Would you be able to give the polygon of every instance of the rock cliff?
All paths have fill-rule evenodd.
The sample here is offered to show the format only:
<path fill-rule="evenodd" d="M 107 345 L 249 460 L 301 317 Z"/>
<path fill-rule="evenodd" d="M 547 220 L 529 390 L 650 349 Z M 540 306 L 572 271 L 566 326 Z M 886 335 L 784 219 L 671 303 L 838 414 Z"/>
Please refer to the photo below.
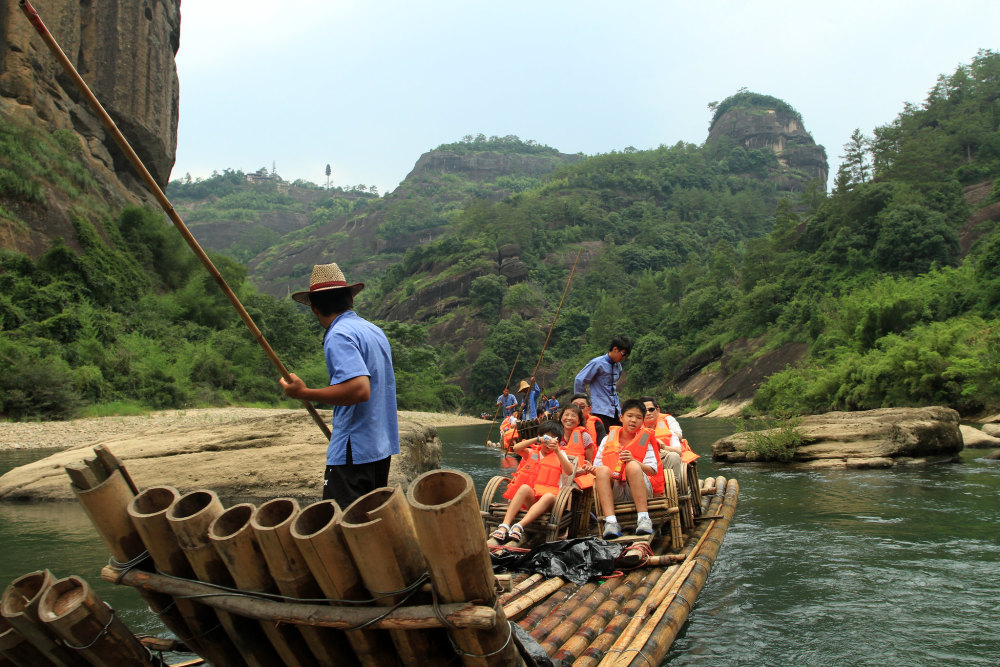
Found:
<path fill-rule="evenodd" d="M 179 90 L 174 58 L 180 42 L 180 0 L 119 0 L 112 2 L 45 0 L 34 4 L 47 27 L 160 185 L 165 186 L 175 159 Z M 102 191 L 96 194 L 114 206 L 150 198 L 125 158 L 14 1 L 0 3 L 0 113 L 0 117 L 52 130 L 69 129 L 81 137 L 81 157 Z M 53 230 L 51 222 L 61 216 L 50 211 L 35 211 L 26 217 L 32 233 L 21 239 L 16 249 L 35 254 L 48 246 L 48 239 L 63 230 Z M 55 188 L 47 184 L 47 208 L 68 208 L 70 204 Z"/>
<path fill-rule="evenodd" d="M 812 137 L 805 129 L 800 115 L 786 104 L 772 97 L 750 93 L 741 93 L 728 99 L 720 105 L 719 112 L 712 123 L 706 144 L 718 143 L 725 137 L 748 149 L 768 148 L 775 153 L 784 171 L 777 179 L 780 189 L 802 190 L 807 180 L 818 179 L 825 186 L 830 171 L 824 147 L 815 143 Z"/>

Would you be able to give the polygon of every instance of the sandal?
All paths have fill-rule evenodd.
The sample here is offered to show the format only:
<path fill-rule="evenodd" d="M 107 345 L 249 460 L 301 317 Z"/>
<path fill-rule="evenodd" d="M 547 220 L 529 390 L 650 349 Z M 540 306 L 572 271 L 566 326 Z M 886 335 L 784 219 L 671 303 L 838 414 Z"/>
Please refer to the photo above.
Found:
<path fill-rule="evenodd" d="M 515 523 L 510 529 L 507 544 L 515 546 L 519 544 L 523 539 L 524 527 L 519 523 Z"/>
<path fill-rule="evenodd" d="M 497 546 L 503 544 L 508 539 L 509 531 L 508 527 L 504 524 L 502 524 L 492 533 L 491 533 L 487 541 L 488 545 L 493 546 Z"/>

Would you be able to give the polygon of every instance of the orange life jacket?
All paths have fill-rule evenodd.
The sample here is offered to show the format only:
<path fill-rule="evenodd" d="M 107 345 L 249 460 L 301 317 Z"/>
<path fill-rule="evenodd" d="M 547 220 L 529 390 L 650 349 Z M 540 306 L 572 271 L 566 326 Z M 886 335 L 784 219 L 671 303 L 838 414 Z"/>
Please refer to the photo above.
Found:
<path fill-rule="evenodd" d="M 682 462 L 689 463 L 698 459 L 701 455 L 696 454 L 689 445 L 686 439 L 681 439 L 682 450 L 681 455 Z"/>
<path fill-rule="evenodd" d="M 516 441 L 518 433 L 517 431 L 515 418 L 511 415 L 503 420 L 500 427 L 500 431 L 503 444 L 505 450 L 509 451 Z"/>
<path fill-rule="evenodd" d="M 625 479 L 623 471 L 624 466 L 620 465 L 619 452 L 622 446 L 619 440 L 623 428 L 619 426 L 612 426 L 605 441 L 601 464 L 610 468 L 614 479 Z M 633 458 L 640 463 L 644 461 L 651 440 L 655 440 L 655 433 L 651 429 L 641 428 L 635 437 L 624 447 L 631 452 Z M 656 461 L 656 471 L 650 476 L 650 483 L 654 495 L 662 495 L 665 491 L 665 480 L 661 461 L 657 450 Z"/>
<path fill-rule="evenodd" d="M 530 446 L 526 455 L 522 457 L 522 463 L 515 472 L 503 496 L 509 500 L 513 498 L 518 489 L 525 484 L 531 487 L 537 497 L 547 493 L 557 494 L 559 490 L 559 477 L 563 473 L 562 466 L 556 451 L 543 455 L 540 447 Z"/>
<path fill-rule="evenodd" d="M 590 435 L 591 439 L 595 446 L 599 445 L 597 434 L 595 423 L 601 420 L 597 417 L 589 414 L 586 418 L 585 428 Z"/>
<path fill-rule="evenodd" d="M 583 442 L 582 436 L 586 431 L 585 427 L 578 426 L 570 431 L 568 440 L 565 450 L 567 456 L 577 456 L 577 466 L 586 459 L 585 448 Z M 576 475 L 574 481 L 581 489 L 592 488 L 594 481 L 594 475 L 590 473 Z"/>
<path fill-rule="evenodd" d="M 665 443 L 669 445 L 672 435 L 665 415 L 661 415 L 661 417 L 657 424 L 655 433 L 657 440 Z M 694 453 L 685 439 L 680 440 L 682 450 L 680 454 L 682 462 L 688 463 L 701 457 Z"/>

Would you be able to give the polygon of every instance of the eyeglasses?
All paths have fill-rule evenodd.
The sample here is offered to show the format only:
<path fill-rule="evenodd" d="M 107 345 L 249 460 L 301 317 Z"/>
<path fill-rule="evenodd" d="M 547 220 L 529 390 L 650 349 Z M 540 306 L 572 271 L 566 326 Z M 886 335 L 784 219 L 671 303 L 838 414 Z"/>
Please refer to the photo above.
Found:
<path fill-rule="evenodd" d="M 647 405 L 645 412 L 648 413 L 653 413 L 657 411 L 657 408 L 655 407 L 648 407 Z"/>

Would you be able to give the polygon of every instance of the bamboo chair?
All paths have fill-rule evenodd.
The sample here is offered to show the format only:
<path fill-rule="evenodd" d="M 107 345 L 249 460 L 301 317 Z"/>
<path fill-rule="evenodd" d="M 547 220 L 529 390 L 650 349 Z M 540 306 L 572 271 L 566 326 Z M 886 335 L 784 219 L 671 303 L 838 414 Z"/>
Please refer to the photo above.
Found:
<path fill-rule="evenodd" d="M 690 534 L 693 530 L 697 519 L 701 514 L 701 494 L 696 461 L 688 463 L 682 463 L 682 471 L 678 486 L 678 498 L 682 528 L 683 532 Z"/>
<path fill-rule="evenodd" d="M 589 497 L 586 503 L 582 500 L 586 494 L 573 484 L 560 489 L 552 509 L 524 528 L 524 538 L 519 546 L 576 537 L 581 525 L 589 526 Z M 513 478 L 506 476 L 494 476 L 485 487 L 481 497 L 480 508 L 487 535 L 496 529 L 503 521 L 509 502 L 502 494 Z M 517 514 L 515 522 L 524 516 L 525 512 L 522 508 Z M 584 518 L 579 517 L 581 513 L 587 514 Z"/>
<path fill-rule="evenodd" d="M 648 499 L 648 512 L 652 522 L 655 536 L 658 532 L 669 539 L 671 552 L 680 553 L 684 542 L 677 486 L 672 470 L 665 468 L 665 493 L 660 496 L 653 496 Z M 637 511 L 634 502 L 615 503 L 614 513 L 623 532 L 623 536 L 629 534 L 628 529 L 634 534 L 637 520 Z M 598 495 L 594 492 L 594 511 L 598 518 L 598 527 L 602 526 L 607 513 L 602 509 Z"/>

